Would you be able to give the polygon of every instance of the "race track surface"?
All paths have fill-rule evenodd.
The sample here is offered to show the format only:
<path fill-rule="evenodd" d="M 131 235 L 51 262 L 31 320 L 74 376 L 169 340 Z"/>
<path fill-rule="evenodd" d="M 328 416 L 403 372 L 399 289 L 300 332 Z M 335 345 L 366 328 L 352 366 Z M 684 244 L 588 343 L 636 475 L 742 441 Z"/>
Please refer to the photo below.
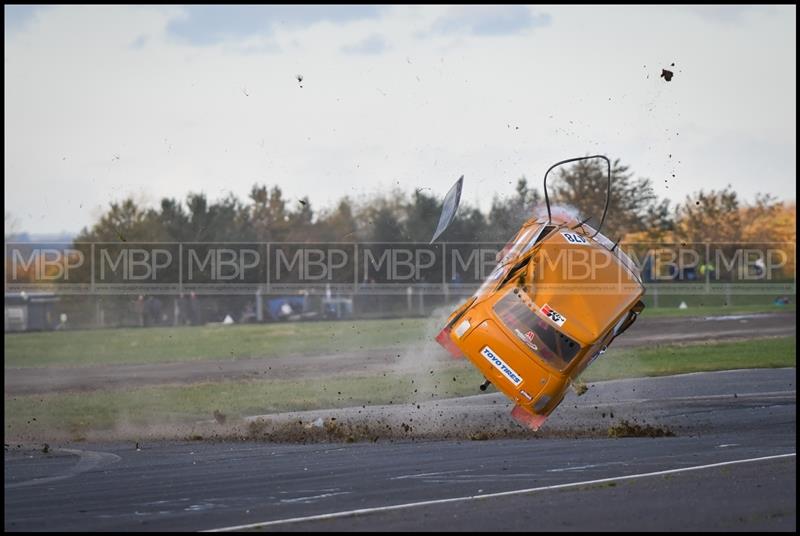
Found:
<path fill-rule="evenodd" d="M 796 530 L 796 370 L 792 368 L 704 373 L 659 378 L 598 382 L 584 398 L 569 397 L 547 425 L 554 429 L 591 423 L 600 430 L 610 422 L 597 414 L 606 410 L 652 422 L 675 433 L 675 437 L 586 438 L 552 437 L 474 441 L 380 441 L 376 443 L 294 445 L 250 442 L 168 442 L 148 444 L 89 444 L 53 445 L 48 454 L 27 447 L 7 446 L 5 456 L 5 530 L 202 530 L 240 528 L 283 530 Z M 489 394 L 453 402 L 439 411 L 473 411 L 478 421 L 497 407 L 498 394 Z"/>

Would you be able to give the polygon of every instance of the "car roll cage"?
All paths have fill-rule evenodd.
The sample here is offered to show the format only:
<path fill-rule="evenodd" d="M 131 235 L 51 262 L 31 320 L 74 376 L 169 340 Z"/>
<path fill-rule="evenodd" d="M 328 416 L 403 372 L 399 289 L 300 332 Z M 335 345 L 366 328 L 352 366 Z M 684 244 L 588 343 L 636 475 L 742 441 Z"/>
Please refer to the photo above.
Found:
<path fill-rule="evenodd" d="M 547 187 L 547 176 L 553 169 L 564 164 L 574 162 L 599 158 L 605 160 L 608 170 L 606 199 L 602 217 L 597 229 L 590 238 L 594 238 L 600 231 L 606 218 L 607 212 L 609 206 L 611 193 L 611 162 L 605 155 L 593 155 L 568 159 L 553 164 L 546 172 L 544 176 L 544 193 L 548 216 L 548 224 L 552 223 L 551 207 Z M 588 219 L 581 223 L 585 223 Z"/>

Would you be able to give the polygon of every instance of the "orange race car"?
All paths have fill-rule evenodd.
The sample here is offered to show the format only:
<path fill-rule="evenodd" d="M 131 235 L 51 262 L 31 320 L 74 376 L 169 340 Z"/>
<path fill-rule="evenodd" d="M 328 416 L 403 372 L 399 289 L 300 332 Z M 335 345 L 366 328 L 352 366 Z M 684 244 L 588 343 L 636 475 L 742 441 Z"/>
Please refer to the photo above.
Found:
<path fill-rule="evenodd" d="M 591 363 L 604 352 L 614 339 L 632 325 L 644 308 L 642 298 L 644 290 L 639 270 L 626 254 L 599 232 L 605 219 L 611 192 L 611 163 L 606 157 L 597 155 L 561 161 L 550 167 L 543 178 L 547 217 L 529 219 L 500 254 L 499 263 L 475 294 L 453 312 L 436 340 L 455 357 L 466 356 L 486 378 L 482 391 L 491 383 L 517 404 L 511 415 L 521 424 L 537 430 L 563 399 L 568 388 Z M 547 192 L 547 174 L 558 165 L 592 158 L 603 158 L 608 166 L 608 186 L 604 212 L 597 230 L 569 215 L 552 213 Z M 463 176 L 447 195 L 434 241 L 454 218 L 460 197 Z"/>

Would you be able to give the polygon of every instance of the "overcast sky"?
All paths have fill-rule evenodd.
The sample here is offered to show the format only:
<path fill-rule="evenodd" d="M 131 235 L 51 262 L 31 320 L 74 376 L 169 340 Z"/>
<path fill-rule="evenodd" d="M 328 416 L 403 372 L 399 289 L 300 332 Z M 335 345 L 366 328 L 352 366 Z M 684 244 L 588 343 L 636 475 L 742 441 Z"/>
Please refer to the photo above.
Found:
<path fill-rule="evenodd" d="M 698 189 L 719 189 L 731 184 L 746 200 L 763 191 L 792 201 L 796 196 L 796 6 L 635 7 L 519 6 L 464 7 L 450 6 L 43 7 L 5 6 L 5 210 L 17 219 L 17 230 L 36 233 L 80 230 L 93 222 L 108 203 L 132 194 L 154 205 L 163 196 L 183 198 L 188 191 L 202 191 L 214 200 L 231 191 L 243 200 L 254 182 L 279 185 L 291 200 L 307 195 L 318 209 L 345 195 L 357 196 L 398 187 L 408 192 L 424 187 L 441 196 L 457 177 L 465 174 L 464 200 L 487 209 L 493 195 L 509 196 L 518 177 L 525 174 L 537 187 L 546 168 L 556 160 L 600 152 L 628 163 L 636 175 L 653 179 L 656 193 L 677 200 Z M 675 72 L 672 82 L 660 77 L 662 67 Z"/>

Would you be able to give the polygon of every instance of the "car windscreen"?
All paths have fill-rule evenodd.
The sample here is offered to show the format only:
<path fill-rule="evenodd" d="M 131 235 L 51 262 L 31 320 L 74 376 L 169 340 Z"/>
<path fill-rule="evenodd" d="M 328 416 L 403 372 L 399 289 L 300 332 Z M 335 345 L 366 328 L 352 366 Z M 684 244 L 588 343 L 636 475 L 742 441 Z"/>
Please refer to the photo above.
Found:
<path fill-rule="evenodd" d="M 561 332 L 547 320 L 534 313 L 536 306 L 521 289 L 516 288 L 504 295 L 494 306 L 494 311 L 502 323 L 514 333 L 516 337 L 522 341 L 532 354 L 558 370 L 564 370 L 582 349 L 579 344 Z"/>

